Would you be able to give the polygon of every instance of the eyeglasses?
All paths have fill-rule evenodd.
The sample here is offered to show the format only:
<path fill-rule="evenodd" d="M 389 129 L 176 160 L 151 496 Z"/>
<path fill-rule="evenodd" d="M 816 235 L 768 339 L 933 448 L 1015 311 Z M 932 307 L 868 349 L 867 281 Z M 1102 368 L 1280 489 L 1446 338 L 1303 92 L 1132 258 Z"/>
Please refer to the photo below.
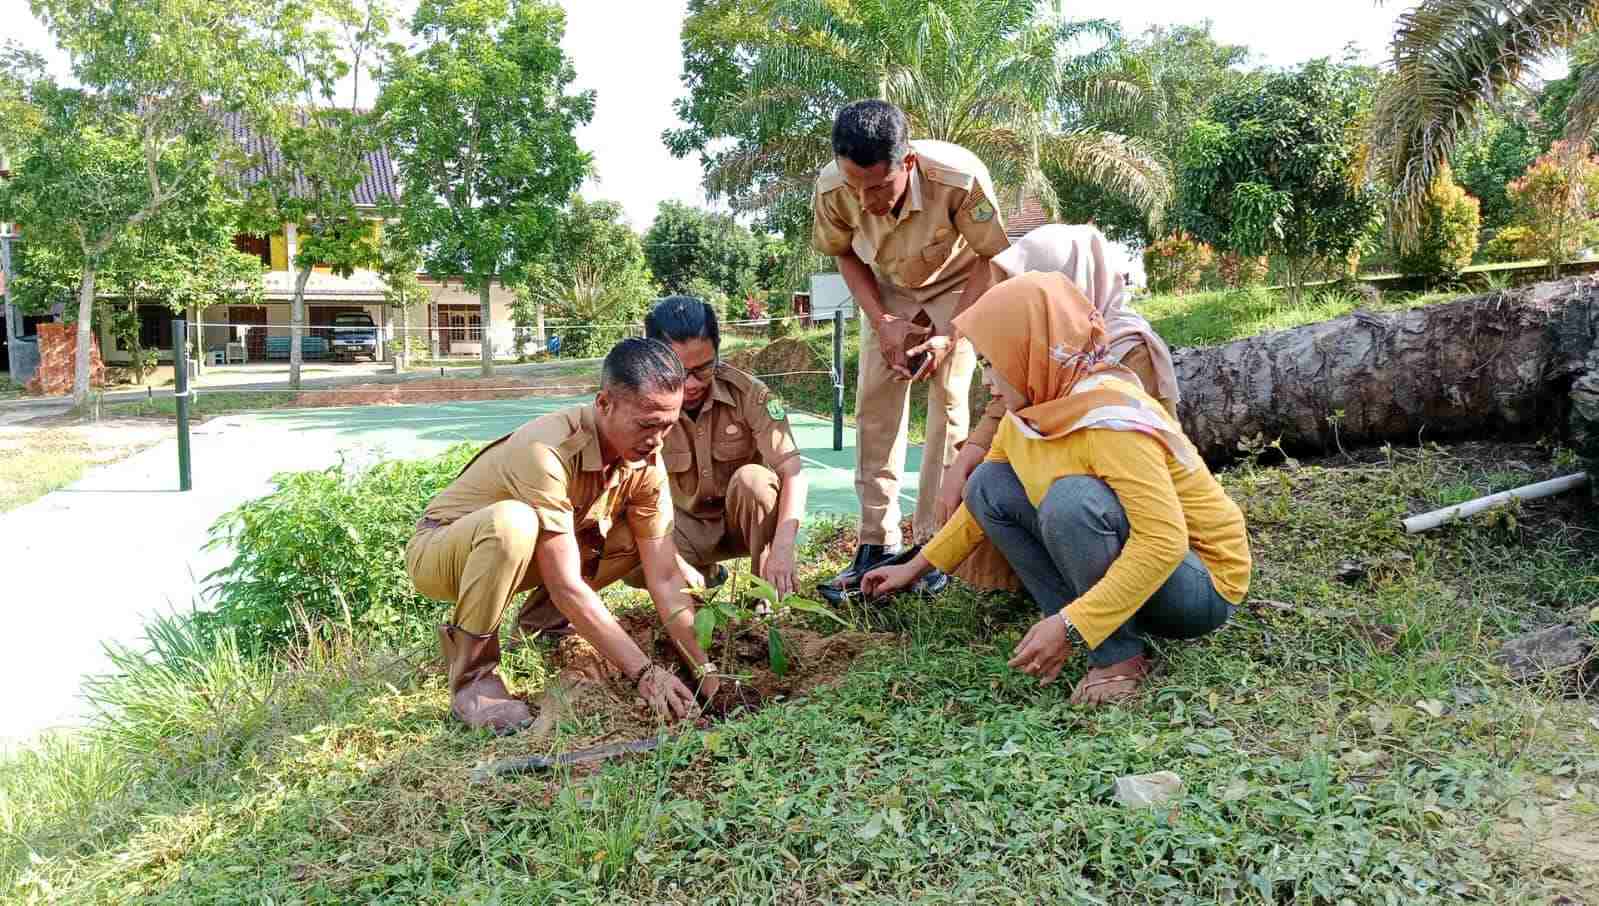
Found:
<path fill-rule="evenodd" d="M 700 366 L 685 369 L 686 376 L 702 382 L 707 382 L 711 380 L 715 371 L 719 364 L 719 358 L 714 358 Z"/>

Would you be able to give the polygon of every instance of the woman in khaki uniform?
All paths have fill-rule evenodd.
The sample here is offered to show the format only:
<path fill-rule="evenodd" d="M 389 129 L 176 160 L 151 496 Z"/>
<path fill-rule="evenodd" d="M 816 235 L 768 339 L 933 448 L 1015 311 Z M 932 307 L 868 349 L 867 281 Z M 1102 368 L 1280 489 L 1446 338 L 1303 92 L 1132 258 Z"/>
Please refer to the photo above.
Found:
<path fill-rule="evenodd" d="M 1107 357 L 1135 375 L 1148 395 L 1156 399 L 1175 419 L 1180 395 L 1170 350 L 1145 319 L 1125 305 L 1128 294 L 1124 270 L 1102 233 L 1091 225 L 1049 224 L 1033 230 L 990 261 L 993 285 L 1027 272 L 1057 272 L 1065 275 L 1099 312 L 1107 327 Z M 944 474 L 938 494 L 937 515 L 939 525 L 946 524 L 961 504 L 967 478 L 988 452 L 1007 408 L 996 395 Z M 984 540 L 954 575 L 971 585 L 986 589 L 1019 590 L 1020 582 L 994 546 Z"/>

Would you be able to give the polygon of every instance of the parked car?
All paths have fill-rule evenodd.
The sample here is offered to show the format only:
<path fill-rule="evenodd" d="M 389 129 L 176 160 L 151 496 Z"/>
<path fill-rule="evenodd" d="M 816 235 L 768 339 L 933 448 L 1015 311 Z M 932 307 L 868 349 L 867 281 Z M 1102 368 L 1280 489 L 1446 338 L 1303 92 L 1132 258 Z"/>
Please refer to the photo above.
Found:
<path fill-rule="evenodd" d="M 374 363 L 378 358 L 378 331 L 370 316 L 364 312 L 346 312 L 335 315 L 332 324 L 332 352 L 338 359 L 352 361 L 359 355 L 368 356 Z"/>

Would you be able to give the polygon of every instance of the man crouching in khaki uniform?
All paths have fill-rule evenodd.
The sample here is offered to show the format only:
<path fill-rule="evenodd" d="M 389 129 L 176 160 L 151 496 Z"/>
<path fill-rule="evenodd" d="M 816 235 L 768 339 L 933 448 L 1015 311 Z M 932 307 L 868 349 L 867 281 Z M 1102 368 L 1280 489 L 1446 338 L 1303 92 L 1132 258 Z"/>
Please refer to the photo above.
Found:
<path fill-rule="evenodd" d="M 667 435 L 661 455 L 669 477 L 674 508 L 673 541 L 693 584 L 703 584 L 702 572 L 724 571 L 719 562 L 748 555 L 752 572 L 770 582 L 782 597 L 796 590 L 795 546 L 807 496 L 803 466 L 783 405 L 759 379 L 719 361 L 720 331 L 714 307 L 691 296 L 670 296 L 658 303 L 645 319 L 646 336 L 668 344 L 685 367 L 683 413 Z M 535 591 L 524 605 L 518 619 L 520 633 L 558 635 L 569 631 L 569 624 L 541 592 Z M 642 573 L 635 572 L 627 582 L 642 585 Z"/>
<path fill-rule="evenodd" d="M 685 372 L 668 346 L 645 338 L 617 343 L 603 362 L 600 392 L 593 403 L 539 417 L 487 446 L 429 504 L 406 551 L 407 568 L 420 594 L 456 603 L 451 621 L 439 627 L 452 696 L 452 714 L 470 726 L 508 733 L 528 724 L 531 714 L 524 703 L 512 697 L 496 671 L 500 658 L 499 627 L 504 609 L 515 593 L 541 586 L 580 634 L 625 675 L 658 714 L 681 718 L 695 711 L 694 695 L 669 671 L 656 665 L 638 648 L 600 599 L 596 591 L 639 568 L 671 638 L 697 668 L 709 662 L 693 633 L 693 608 L 672 540 L 672 512 L 660 450 L 664 437 L 679 420 Z M 709 675 L 700 688 L 704 695 L 714 694 L 717 681 Z"/>
<path fill-rule="evenodd" d="M 926 435 L 913 528 L 916 542 L 925 542 L 941 527 L 935 515 L 941 480 L 969 426 L 968 395 L 976 359 L 969 342 L 953 338 L 953 316 L 971 304 L 989 287 L 989 260 L 1009 246 L 987 168 L 970 150 L 941 141 L 910 141 L 905 113 L 884 100 L 861 100 L 846 106 L 836 117 L 832 135 L 834 160 L 818 173 L 813 200 L 813 247 L 833 257 L 862 317 L 857 405 L 858 445 L 855 485 L 863 513 L 858 545 L 852 565 L 819 591 L 831 600 L 855 589 L 864 574 L 895 557 L 900 545 L 899 487 L 907 456 L 910 381 L 930 379 Z M 934 569 L 922 578 L 919 591 L 937 592 L 948 580 Z M 920 369 L 912 369 L 907 354 L 927 356 Z"/>

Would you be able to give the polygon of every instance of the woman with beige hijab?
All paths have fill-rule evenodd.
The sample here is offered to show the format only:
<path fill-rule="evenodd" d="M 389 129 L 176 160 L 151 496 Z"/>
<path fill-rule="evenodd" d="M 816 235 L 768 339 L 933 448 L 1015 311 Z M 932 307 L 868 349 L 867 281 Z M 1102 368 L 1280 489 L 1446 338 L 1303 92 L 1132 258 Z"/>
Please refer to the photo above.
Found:
<path fill-rule="evenodd" d="M 1093 225 L 1049 224 L 1031 231 L 991 261 L 993 285 L 1028 272 L 1062 273 L 1100 314 L 1106 325 L 1108 355 L 1137 378 L 1143 389 L 1176 418 L 1179 393 L 1171 352 L 1147 321 L 1127 306 L 1126 262 Z M 967 478 L 989 450 L 1005 412 L 1003 401 L 995 396 L 945 472 L 934 512 L 939 525 L 948 521 L 960 505 Z M 992 590 L 1018 590 L 1021 584 L 1002 556 L 988 543 L 983 541 L 955 575 L 970 586 Z"/>
<path fill-rule="evenodd" d="M 1106 323 L 1108 357 L 1136 375 L 1146 393 L 1155 398 L 1175 417 L 1180 395 L 1170 350 L 1146 320 L 1129 307 L 1125 262 L 1097 228 L 1090 225 L 1049 224 L 1033 230 L 990 261 L 992 285 L 1027 272 L 1056 272 L 1065 275 L 1092 304 Z M 1002 402 L 995 398 L 962 446 L 956 459 L 948 468 L 942 481 L 936 514 L 940 523 L 948 520 L 960 503 L 965 480 L 987 452 L 1004 414 Z"/>
<path fill-rule="evenodd" d="M 1096 704 L 1122 700 L 1136 693 L 1149 670 L 1147 638 L 1194 638 L 1218 628 L 1247 593 L 1252 562 L 1242 512 L 1219 485 L 1169 412 L 1143 389 L 1140 379 L 1111 355 L 1105 318 L 1062 273 L 1033 273 L 1003 281 L 955 319 L 956 328 L 974 344 L 988 383 L 1009 408 L 983 463 L 972 473 L 964 503 L 929 543 L 907 564 L 880 567 L 863 578 L 862 589 L 869 598 L 906 588 L 934 567 L 952 572 L 985 540 L 994 544 L 1045 615 L 1025 635 L 1010 664 L 1048 684 L 1060 674 L 1077 633 L 1088 650 L 1089 671 L 1072 693 L 1073 703 Z"/>

